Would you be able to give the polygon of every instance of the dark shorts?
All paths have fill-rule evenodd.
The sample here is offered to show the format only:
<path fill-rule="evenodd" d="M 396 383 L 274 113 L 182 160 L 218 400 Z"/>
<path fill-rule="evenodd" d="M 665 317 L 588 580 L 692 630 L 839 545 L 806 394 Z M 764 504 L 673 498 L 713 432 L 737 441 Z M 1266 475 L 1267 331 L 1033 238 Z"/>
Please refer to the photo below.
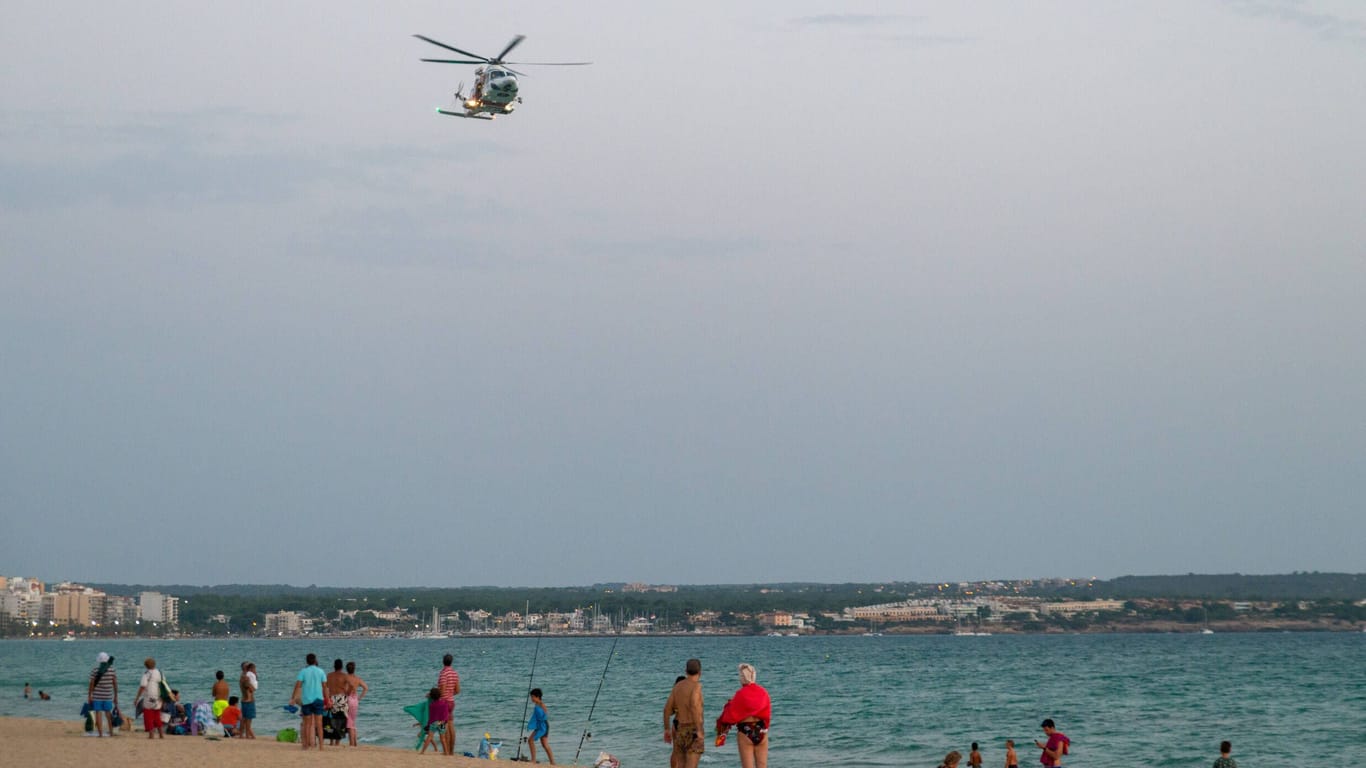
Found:
<path fill-rule="evenodd" d="M 316 700 L 301 705 L 300 714 L 307 716 L 319 716 L 325 713 L 326 708 L 323 700 Z"/>
<path fill-rule="evenodd" d="M 242 718 L 246 720 L 252 720 L 256 718 L 256 704 L 253 700 L 249 702 L 242 702 L 241 705 Z"/>
<path fill-rule="evenodd" d="M 704 752 L 704 738 L 700 727 L 688 725 L 683 725 L 675 729 L 672 740 L 674 753 L 687 754 L 693 753 L 700 754 Z"/>
<path fill-rule="evenodd" d="M 114 704 L 112 700 L 95 700 L 90 702 L 91 711 L 100 712 L 112 712 L 114 709 Z"/>

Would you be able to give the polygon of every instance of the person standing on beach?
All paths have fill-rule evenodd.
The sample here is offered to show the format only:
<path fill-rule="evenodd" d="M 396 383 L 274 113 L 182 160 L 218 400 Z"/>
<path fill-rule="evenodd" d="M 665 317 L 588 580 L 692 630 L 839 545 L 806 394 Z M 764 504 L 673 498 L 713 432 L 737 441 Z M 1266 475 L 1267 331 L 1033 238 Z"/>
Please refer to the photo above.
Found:
<path fill-rule="evenodd" d="M 239 678 L 239 684 L 242 718 L 241 737 L 245 739 L 255 739 L 252 723 L 256 716 L 256 692 L 259 686 L 259 681 L 256 675 L 254 662 L 246 661 L 241 664 L 242 673 Z"/>
<path fill-rule="evenodd" d="M 215 672 L 215 681 L 212 687 L 211 697 L 213 702 L 212 706 L 212 710 L 214 718 L 219 718 L 228 705 L 228 701 L 230 694 L 230 689 L 222 669 Z"/>
<path fill-rule="evenodd" d="M 546 754 L 549 764 L 554 765 L 553 753 L 548 743 L 549 726 L 547 713 L 543 701 L 543 691 L 539 688 L 533 688 L 529 693 L 533 708 L 531 718 L 527 725 L 528 736 L 527 741 L 530 753 L 530 762 L 534 764 L 538 762 L 536 756 L 536 741 L 539 740 Z"/>
<path fill-rule="evenodd" d="M 1067 754 L 1069 750 L 1070 740 L 1066 735 L 1056 730 L 1054 721 L 1050 718 L 1043 721 L 1040 727 L 1048 737 L 1046 743 L 1035 740 L 1034 744 L 1042 750 L 1040 761 L 1042 765 L 1048 768 L 1055 768 L 1062 765 L 1062 757 Z"/>
<path fill-rule="evenodd" d="M 725 704 L 716 724 L 718 746 L 724 744 L 725 734 L 732 726 L 736 726 L 742 737 L 736 740 L 742 768 L 767 768 L 768 735 L 771 718 L 771 702 L 768 692 L 756 682 L 757 670 L 749 663 L 741 663 L 739 667 L 740 690 Z"/>
<path fill-rule="evenodd" d="M 359 703 L 368 691 L 368 685 L 355 673 L 356 665 L 353 660 L 346 663 L 346 671 L 351 687 L 351 692 L 348 699 L 347 717 L 349 745 L 355 747 L 358 739 L 356 729 Z"/>
<path fill-rule="evenodd" d="M 675 684 L 663 710 L 664 741 L 672 745 L 670 768 L 696 768 L 704 751 L 703 694 L 700 681 L 701 661 L 693 657 L 686 662 L 684 680 Z M 676 722 L 671 723 L 671 718 L 676 717 Z"/>
<path fill-rule="evenodd" d="M 1221 742 L 1220 747 L 1221 756 L 1213 763 L 1213 768 L 1237 768 L 1237 763 L 1231 756 L 1231 742 L 1226 740 Z"/>
<path fill-rule="evenodd" d="M 290 703 L 299 706 L 302 720 L 301 746 L 306 750 L 315 743 L 319 750 L 323 749 L 322 715 L 325 710 L 325 702 L 323 688 L 326 676 L 322 669 L 318 667 L 316 654 L 310 652 L 306 657 L 306 665 L 298 674 L 291 698 Z"/>
<path fill-rule="evenodd" d="M 453 756 L 456 739 L 455 727 L 453 721 L 455 698 L 460 692 L 460 681 L 458 672 L 453 669 L 453 657 L 450 653 L 443 656 L 443 667 L 439 674 L 437 685 L 441 699 L 449 703 L 449 707 L 445 727 L 440 736 L 447 756 Z"/>
<path fill-rule="evenodd" d="M 349 677 L 344 670 L 344 663 L 342 659 L 334 659 L 334 670 L 327 674 L 325 681 L 325 689 L 328 706 L 328 713 L 332 726 L 332 746 L 340 746 L 342 731 L 346 726 L 347 719 L 348 701 L 352 691 Z"/>
<path fill-rule="evenodd" d="M 1005 764 L 1005 768 L 1018 768 L 1018 759 L 1013 740 L 1006 740 L 1005 745 L 1006 749 Z"/>
<path fill-rule="evenodd" d="M 134 701 L 141 703 L 144 728 L 150 740 L 155 734 L 157 738 L 164 738 L 164 725 L 162 715 L 163 702 L 161 698 L 161 690 L 164 678 L 161 671 L 157 669 L 155 660 L 150 657 L 145 660 L 144 665 L 146 670 L 143 674 Z"/>
<path fill-rule="evenodd" d="M 113 668 L 114 658 L 106 653 L 102 652 L 97 655 L 97 667 L 92 670 L 89 677 L 88 703 L 94 715 L 95 731 L 98 736 L 102 736 L 100 725 L 102 721 L 108 736 L 113 737 L 112 715 L 117 706 L 118 693 L 116 672 Z"/>

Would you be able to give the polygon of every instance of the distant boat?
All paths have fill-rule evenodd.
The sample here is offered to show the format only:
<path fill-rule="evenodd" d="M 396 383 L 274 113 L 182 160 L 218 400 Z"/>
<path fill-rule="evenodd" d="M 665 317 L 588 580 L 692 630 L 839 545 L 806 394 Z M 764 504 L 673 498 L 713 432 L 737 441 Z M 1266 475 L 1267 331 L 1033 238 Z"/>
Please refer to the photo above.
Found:
<path fill-rule="evenodd" d="M 75 636 L 67 635 L 62 638 L 62 642 L 70 642 L 76 640 Z"/>
<path fill-rule="evenodd" d="M 1213 630 L 1207 627 L 1201 630 L 1201 635 L 1210 635 L 1215 634 Z"/>

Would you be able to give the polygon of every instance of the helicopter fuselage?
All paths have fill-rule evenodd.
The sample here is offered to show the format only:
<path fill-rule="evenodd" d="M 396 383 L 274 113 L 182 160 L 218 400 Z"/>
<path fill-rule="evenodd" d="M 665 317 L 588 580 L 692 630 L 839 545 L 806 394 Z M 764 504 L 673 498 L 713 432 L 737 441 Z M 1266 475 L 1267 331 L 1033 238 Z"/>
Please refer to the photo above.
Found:
<path fill-rule="evenodd" d="M 482 67 L 475 71 L 476 78 L 472 91 L 468 95 L 457 92 L 456 97 L 461 100 L 461 105 L 468 114 L 504 114 L 511 113 L 520 101 L 518 94 L 518 82 L 515 74 L 504 69 L 493 67 L 486 68 Z"/>

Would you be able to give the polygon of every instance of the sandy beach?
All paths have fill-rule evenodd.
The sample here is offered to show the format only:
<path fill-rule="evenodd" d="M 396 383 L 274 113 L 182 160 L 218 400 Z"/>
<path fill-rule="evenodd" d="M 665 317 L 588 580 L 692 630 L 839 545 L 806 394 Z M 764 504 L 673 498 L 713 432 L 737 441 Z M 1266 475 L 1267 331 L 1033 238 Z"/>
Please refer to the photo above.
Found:
<path fill-rule="evenodd" d="M 173 765 L 179 768 L 220 768 L 225 765 L 251 765 L 260 768 L 297 768 L 320 765 L 351 767 L 383 765 L 389 767 L 417 766 L 463 768 L 476 768 L 490 765 L 489 761 L 457 756 L 453 758 L 433 754 L 419 755 L 415 751 L 368 746 L 328 748 L 304 752 L 298 744 L 287 744 L 261 738 L 254 740 L 231 739 L 215 740 L 192 736 L 176 736 L 150 740 L 140 731 L 120 732 L 113 738 L 86 737 L 80 720 L 62 721 L 21 718 L 0 718 L 0 751 L 6 766 L 71 766 L 75 768 L 96 765 L 106 768 L 133 768 L 154 764 Z"/>

